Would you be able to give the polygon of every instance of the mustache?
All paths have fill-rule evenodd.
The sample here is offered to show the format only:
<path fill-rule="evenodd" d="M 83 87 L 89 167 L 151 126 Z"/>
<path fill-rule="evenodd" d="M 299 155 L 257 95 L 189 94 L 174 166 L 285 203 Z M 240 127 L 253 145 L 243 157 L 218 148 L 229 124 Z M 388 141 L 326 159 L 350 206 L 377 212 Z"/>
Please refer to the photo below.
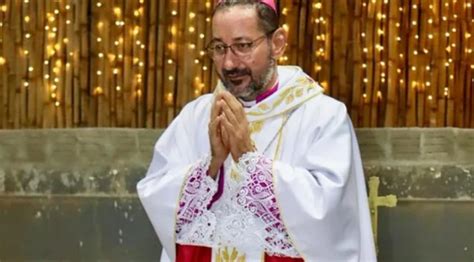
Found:
<path fill-rule="evenodd" d="M 242 69 L 236 68 L 235 68 L 228 70 L 224 69 L 222 72 L 225 77 L 234 76 L 232 77 L 247 75 L 251 75 L 251 71 L 250 70 L 246 68 Z"/>

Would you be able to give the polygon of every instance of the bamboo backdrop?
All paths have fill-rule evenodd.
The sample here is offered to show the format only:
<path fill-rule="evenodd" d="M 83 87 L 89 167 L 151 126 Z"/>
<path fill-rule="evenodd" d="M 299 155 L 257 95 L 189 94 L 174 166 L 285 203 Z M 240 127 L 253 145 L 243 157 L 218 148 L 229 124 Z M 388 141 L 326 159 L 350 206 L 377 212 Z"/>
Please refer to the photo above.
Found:
<path fill-rule="evenodd" d="M 0 128 L 92 127 L 97 126 L 126 127 L 165 127 L 188 101 L 211 90 L 217 80 L 210 60 L 206 58 L 203 50 L 210 37 L 210 15 L 213 5 L 212 1 L 178 0 L 0 0 Z M 445 126 L 474 127 L 474 77 L 473 40 L 474 12 L 472 0 L 279 0 L 282 26 L 289 32 L 289 44 L 285 56 L 280 59 L 280 64 L 297 64 L 323 85 L 327 93 L 346 103 L 355 125 L 360 127 L 391 126 Z"/>

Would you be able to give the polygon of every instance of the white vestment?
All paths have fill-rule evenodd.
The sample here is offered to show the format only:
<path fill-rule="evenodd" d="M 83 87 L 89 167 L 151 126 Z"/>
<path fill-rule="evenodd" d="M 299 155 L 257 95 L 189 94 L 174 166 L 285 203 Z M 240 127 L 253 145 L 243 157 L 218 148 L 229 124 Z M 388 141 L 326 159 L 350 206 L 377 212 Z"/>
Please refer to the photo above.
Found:
<path fill-rule="evenodd" d="M 278 66 L 279 88 L 275 93 L 250 108 L 245 108 L 252 133 L 251 137 L 259 153 L 272 160 L 273 190 L 283 223 L 298 254 L 306 261 L 348 262 L 353 261 L 376 261 L 367 197 L 361 160 L 356 138 L 345 105 L 321 93 L 322 89 L 298 67 Z M 163 246 L 162 261 L 174 261 L 177 241 L 176 231 L 178 204 L 182 196 L 184 185 L 191 170 L 205 159 L 209 159 L 210 149 L 208 130 L 213 94 L 206 94 L 186 105 L 178 116 L 166 130 L 156 144 L 152 161 L 146 176 L 137 185 L 138 194 L 156 232 Z M 236 164 L 229 157 L 225 165 L 225 178 L 229 178 Z M 261 255 L 253 256 L 250 251 L 246 255 L 246 261 L 260 261 Z M 219 208 L 219 199 L 213 209 Z"/>

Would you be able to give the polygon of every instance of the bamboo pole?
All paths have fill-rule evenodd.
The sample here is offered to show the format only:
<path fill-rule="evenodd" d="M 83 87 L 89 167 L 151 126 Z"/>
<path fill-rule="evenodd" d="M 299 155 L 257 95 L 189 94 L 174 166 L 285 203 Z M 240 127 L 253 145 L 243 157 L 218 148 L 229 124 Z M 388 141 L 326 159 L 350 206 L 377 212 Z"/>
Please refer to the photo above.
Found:
<path fill-rule="evenodd" d="M 202 52 L 212 36 L 210 17 L 214 3 L 176 0 L 164 1 L 130 0 L 92 1 L 24 1 L 4 0 L 0 5 L 0 76 L 0 128 L 31 128 L 100 126 L 141 127 L 165 127 L 188 101 L 202 94 L 212 91 L 218 79 L 212 62 Z M 296 64 L 322 85 L 327 93 L 346 103 L 355 126 L 410 126 L 431 127 L 442 126 L 473 127 L 473 86 L 474 42 L 472 22 L 474 4 L 467 0 L 428 1 L 412 0 L 375 1 L 361 0 L 304 0 L 300 1 L 278 0 L 278 7 L 281 12 L 281 22 L 289 31 L 287 51 L 278 62 L 282 64 Z M 134 34 L 136 25 L 140 31 Z"/>

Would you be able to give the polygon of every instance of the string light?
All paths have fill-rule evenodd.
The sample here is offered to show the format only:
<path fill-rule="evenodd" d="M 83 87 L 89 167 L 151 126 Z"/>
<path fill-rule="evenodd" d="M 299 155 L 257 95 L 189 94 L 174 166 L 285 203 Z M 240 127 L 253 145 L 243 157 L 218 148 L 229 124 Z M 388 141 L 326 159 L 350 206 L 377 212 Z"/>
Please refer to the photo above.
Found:
<path fill-rule="evenodd" d="M 401 6 L 395 7 L 399 12 L 392 13 L 388 0 L 363 0 L 357 5 L 364 7 L 363 14 L 370 10 L 377 20 L 373 31 L 359 32 L 356 38 L 349 41 L 360 41 L 356 45 L 360 46 L 362 53 L 357 61 L 358 69 L 362 73 L 360 85 L 374 85 L 387 82 L 399 84 L 417 82 L 419 87 L 434 87 L 427 91 L 438 90 L 438 84 L 447 85 L 454 92 L 452 79 L 459 79 L 455 67 L 458 63 L 459 55 L 472 54 L 472 49 L 469 45 L 472 32 L 465 28 L 458 18 L 467 20 L 458 9 L 455 0 L 440 3 L 443 10 L 435 10 L 433 4 L 429 4 L 429 11 L 419 0 L 407 7 L 417 10 L 417 15 L 404 19 L 408 12 Z M 92 7 L 103 8 L 93 12 L 110 12 L 110 18 L 106 15 L 91 19 L 93 41 L 90 53 L 97 55 L 92 64 L 97 76 L 107 76 L 113 72 L 113 80 L 108 87 L 109 80 L 105 77 L 98 77 L 93 73 L 98 82 L 92 81 L 93 85 L 105 90 L 120 91 L 126 84 L 124 79 L 129 72 L 133 76 L 144 75 L 133 79 L 133 85 L 127 88 L 131 94 L 145 95 L 145 87 L 136 85 L 146 79 L 148 70 L 143 67 L 154 64 L 147 56 L 148 48 L 162 50 L 163 55 L 165 80 L 176 81 L 181 77 L 183 61 L 190 61 L 196 64 L 192 72 L 202 78 L 194 87 L 194 94 L 201 94 L 205 85 L 209 87 L 213 75 L 209 71 L 210 65 L 203 47 L 207 43 L 206 36 L 210 25 L 201 23 L 211 21 L 208 16 L 211 12 L 212 1 L 204 1 L 207 9 L 203 13 L 200 8 L 192 7 L 185 12 L 174 2 L 170 4 L 167 13 L 170 19 L 165 21 L 164 28 L 166 42 L 159 46 L 144 35 L 147 29 L 143 24 L 143 15 L 149 15 L 144 0 L 135 0 L 134 8 L 125 12 L 119 4 L 99 0 L 94 2 Z M 73 5 L 69 4 L 53 5 L 43 17 L 36 17 L 27 10 L 22 21 L 26 23 L 45 21 L 43 33 L 45 32 L 44 63 L 38 67 L 32 57 L 27 57 L 33 41 L 24 39 L 35 39 L 41 35 L 31 29 L 32 23 L 21 30 L 22 42 L 29 44 L 20 48 L 20 57 L 27 62 L 23 64 L 27 72 L 40 72 L 48 86 L 55 82 L 63 90 L 59 82 L 65 82 L 65 72 L 58 65 L 58 60 L 77 72 L 76 68 L 83 57 L 82 50 L 73 50 L 81 43 L 75 34 L 69 35 L 71 27 L 64 28 L 64 24 L 75 23 L 74 29 L 81 23 L 73 14 L 80 9 L 78 2 Z M 329 74 L 330 70 L 323 70 L 333 59 L 333 46 L 334 36 L 331 31 L 334 26 L 334 20 L 322 9 L 326 7 L 320 0 L 313 0 L 307 5 L 311 8 L 308 19 L 313 25 L 313 31 L 310 35 L 312 47 L 308 50 L 315 79 L 321 83 L 325 81 L 329 88 L 331 81 Z M 295 11 L 292 1 L 283 2 L 279 5 L 282 16 L 282 28 L 287 31 L 291 30 L 298 31 L 298 23 L 291 19 Z M 280 63 L 295 61 L 302 62 L 293 55 L 299 46 L 292 41 L 287 47 L 287 52 L 279 58 Z M 440 68 L 448 77 L 445 83 L 430 82 L 431 78 Z M 170 84 L 166 81 L 165 91 L 165 100 L 173 102 L 173 89 L 176 82 Z M 443 61 L 426 59 L 445 50 L 441 55 Z M 461 7 L 472 8 L 470 1 L 463 1 Z M 434 37 L 444 44 L 440 47 L 433 42 Z M 101 32 L 107 25 L 112 25 L 111 31 Z M 371 91 L 370 98 L 379 97 L 379 93 Z M 7 13 L 7 4 L 2 4 L 0 10 Z M 0 57 L 0 66 L 7 62 L 4 57 Z M 371 90 L 375 86 L 365 86 L 362 91 Z M 400 53 L 396 50 L 405 51 L 408 47 L 409 53 Z M 440 26 L 441 21 L 450 21 L 446 24 Z M 64 6 L 68 12 L 56 7 Z M 406 64 L 410 66 L 406 69 L 400 69 Z M 62 93 L 55 93 L 55 99 Z M 51 106 L 57 100 L 50 100 Z M 397 41 L 393 47 L 392 39 Z M 29 3 L 29 0 L 24 0 L 20 2 Z M 35 64 L 34 71 L 29 69 Z M 405 72 L 414 70 L 418 73 Z M 69 12 L 74 6 L 76 10 Z M 464 10 L 467 14 L 472 10 Z M 386 20 L 390 13 L 390 21 Z"/>

